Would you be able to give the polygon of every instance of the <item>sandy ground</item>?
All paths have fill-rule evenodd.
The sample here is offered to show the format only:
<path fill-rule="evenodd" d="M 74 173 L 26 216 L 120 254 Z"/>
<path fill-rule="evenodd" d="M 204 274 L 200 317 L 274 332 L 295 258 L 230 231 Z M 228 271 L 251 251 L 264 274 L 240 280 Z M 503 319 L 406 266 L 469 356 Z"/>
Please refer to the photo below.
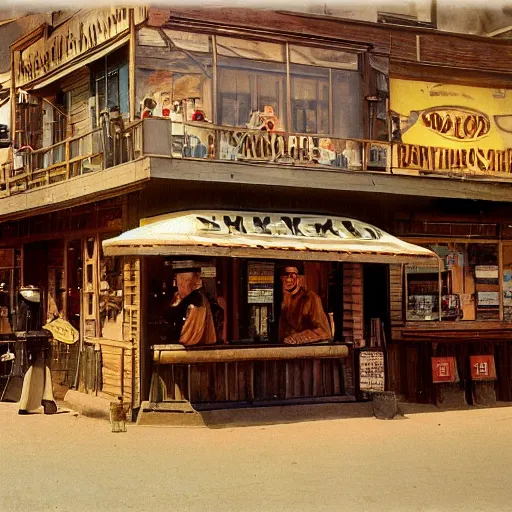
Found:
<path fill-rule="evenodd" d="M 126 433 L 111 433 L 109 422 L 64 413 L 53 416 L 18 416 L 16 405 L 0 403 L 1 467 L 0 511 L 201 511 L 409 511 L 512 511 L 512 408 L 409 414 L 405 419 L 386 421 L 367 418 L 307 422 L 294 424 L 222 429 L 151 427 L 129 425 Z"/>

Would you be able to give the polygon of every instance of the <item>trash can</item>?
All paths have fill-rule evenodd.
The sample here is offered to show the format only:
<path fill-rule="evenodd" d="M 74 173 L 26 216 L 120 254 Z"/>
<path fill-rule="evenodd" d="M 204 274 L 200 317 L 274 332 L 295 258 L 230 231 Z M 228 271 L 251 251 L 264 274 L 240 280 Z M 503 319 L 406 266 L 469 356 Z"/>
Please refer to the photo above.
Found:
<path fill-rule="evenodd" d="M 397 399 L 395 393 L 392 391 L 383 391 L 379 392 L 372 392 L 372 400 L 373 410 L 374 416 L 378 419 L 392 419 L 396 416 L 398 412 Z"/>

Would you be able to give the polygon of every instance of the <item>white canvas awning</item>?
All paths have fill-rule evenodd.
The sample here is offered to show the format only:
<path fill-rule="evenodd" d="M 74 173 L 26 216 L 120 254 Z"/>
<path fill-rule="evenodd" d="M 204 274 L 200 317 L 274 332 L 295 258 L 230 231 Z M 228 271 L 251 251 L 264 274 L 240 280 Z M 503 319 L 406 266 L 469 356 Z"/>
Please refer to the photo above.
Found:
<path fill-rule="evenodd" d="M 140 227 L 124 233 L 114 238 L 103 241 L 104 255 L 146 255 L 219 256 L 253 258 L 314 260 L 319 261 L 344 261 L 385 263 L 430 262 L 437 265 L 438 256 L 432 251 L 401 240 L 371 225 L 352 219 L 339 217 L 253 212 L 219 211 L 211 212 L 187 211 L 143 220 Z"/>

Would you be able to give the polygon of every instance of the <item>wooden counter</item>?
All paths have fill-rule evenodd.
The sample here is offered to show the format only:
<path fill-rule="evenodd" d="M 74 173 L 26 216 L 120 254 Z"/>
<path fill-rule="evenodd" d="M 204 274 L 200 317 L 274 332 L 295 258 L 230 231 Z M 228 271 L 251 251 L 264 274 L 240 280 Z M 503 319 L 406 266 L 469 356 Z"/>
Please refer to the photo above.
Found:
<path fill-rule="evenodd" d="M 216 363 L 226 362 L 247 361 L 282 360 L 343 358 L 348 356 L 349 352 L 348 346 L 343 344 L 320 344 L 298 345 L 253 345 L 245 346 L 221 345 L 194 347 L 188 347 L 178 344 L 153 346 L 153 361 L 158 364 Z"/>
<path fill-rule="evenodd" d="M 274 345 L 225 345 L 194 347 L 185 347 L 181 345 L 153 345 L 153 375 L 150 401 L 154 403 L 185 400 L 199 404 L 209 404 L 230 402 L 259 403 L 270 403 L 319 399 L 338 398 L 353 395 L 353 365 L 349 345 L 326 343 L 296 346 Z"/>

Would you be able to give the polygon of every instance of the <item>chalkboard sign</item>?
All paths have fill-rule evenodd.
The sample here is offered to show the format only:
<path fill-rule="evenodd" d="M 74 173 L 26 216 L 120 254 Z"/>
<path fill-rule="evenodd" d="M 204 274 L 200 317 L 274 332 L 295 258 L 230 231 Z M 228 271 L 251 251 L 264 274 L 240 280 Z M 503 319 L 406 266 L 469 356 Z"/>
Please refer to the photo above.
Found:
<path fill-rule="evenodd" d="M 359 387 L 361 391 L 385 391 L 384 353 L 382 351 L 372 350 L 362 350 L 359 354 Z"/>

